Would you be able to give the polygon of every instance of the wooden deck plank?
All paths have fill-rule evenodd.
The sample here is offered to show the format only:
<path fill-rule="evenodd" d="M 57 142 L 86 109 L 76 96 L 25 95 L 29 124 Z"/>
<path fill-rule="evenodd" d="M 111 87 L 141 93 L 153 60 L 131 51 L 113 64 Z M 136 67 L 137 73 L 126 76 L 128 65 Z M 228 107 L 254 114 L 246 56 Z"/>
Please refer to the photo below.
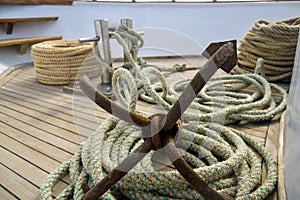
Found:
<path fill-rule="evenodd" d="M 13 195 L 2 187 L 1 185 L 0 187 L 0 194 L 2 199 L 5 200 L 14 200 L 19 199 Z"/>
<path fill-rule="evenodd" d="M 73 123 L 75 119 L 74 120 L 74 114 L 70 108 L 70 110 L 66 110 L 62 112 L 56 105 L 52 104 L 53 105 L 42 102 L 37 99 L 26 97 L 2 90 L 0 93 L 1 97 L 7 101 L 13 102 L 17 103 L 22 106 L 39 112 L 46 113 L 49 115 L 53 116 L 56 118 L 60 119 Z M 80 115 L 82 114 L 75 116 L 78 117 L 76 120 L 80 122 L 76 124 L 79 126 L 81 126 L 88 129 L 95 130 L 98 128 L 98 123 L 95 122 L 93 117 L 89 115 L 82 113 L 83 116 Z"/>
<path fill-rule="evenodd" d="M 271 122 L 268 129 L 266 138 L 265 142 L 265 146 L 267 150 L 271 153 L 272 157 L 277 161 L 278 157 L 278 149 L 279 135 L 280 125 L 279 120 L 277 120 Z M 268 196 L 267 200 L 277 200 L 277 191 L 273 191 L 271 195 Z M 265 164 L 263 167 L 263 176 L 262 180 L 264 180 L 266 177 L 266 172 L 267 170 Z"/>
<path fill-rule="evenodd" d="M 61 163 L 27 146 L 1 133 L 0 134 L 1 146 L 4 148 L 21 157 L 25 160 L 29 162 L 48 173 L 50 173 L 54 170 L 59 166 L 61 165 Z M 70 179 L 67 178 L 63 179 L 65 182 L 69 183 L 69 180 Z"/>
<path fill-rule="evenodd" d="M 8 168 L 0 163 L 0 170 L 1 174 L 0 179 L 1 185 L 6 188 L 12 193 L 20 199 L 37 200 L 38 198 L 38 187 L 37 187 L 33 185 L 25 179 Z"/>
<path fill-rule="evenodd" d="M 28 146 L 43 154 L 47 155 L 57 161 L 62 162 L 66 161 L 72 157 L 72 154 L 69 153 L 52 145 L 45 142 L 29 135 L 28 135 L 22 131 L 3 123 L 1 123 L 1 133 L 2 133 L 12 138 L 15 138 L 15 140 Z"/>
<path fill-rule="evenodd" d="M 71 154 L 73 154 L 79 147 L 79 145 L 71 142 L 60 137 L 55 137 L 57 136 L 48 133 L 39 129 L 32 127 L 29 125 L 19 121 L 14 118 L 11 117 L 0 113 L 0 117 L 4 119 L 3 122 L 1 119 L 1 122 L 7 124 L 7 125 L 19 130 L 26 130 L 25 134 L 29 135 L 35 138 L 45 142 L 63 150 Z"/>
<path fill-rule="evenodd" d="M 30 95 L 43 101 L 54 103 L 58 105 L 64 106 L 66 105 L 73 109 L 76 111 L 84 112 L 88 114 L 92 114 L 96 112 L 98 117 L 104 119 L 110 116 L 109 114 L 103 111 L 103 109 L 95 109 L 96 106 L 91 100 L 84 96 L 79 95 L 75 95 L 65 94 L 61 92 L 62 90 L 58 93 L 59 92 L 54 92 L 47 88 L 53 88 L 53 86 L 48 86 L 44 89 L 34 87 L 34 84 L 30 85 L 26 84 L 26 82 L 24 83 L 17 83 L 10 81 L 4 87 L 3 85 L 3 89 L 18 93 L 23 95 L 27 95 L 30 94 Z"/>
<path fill-rule="evenodd" d="M 276 120 L 271 122 L 268 129 L 267 134 L 265 145 L 266 149 L 268 149 L 271 153 L 271 154 L 277 161 L 278 153 L 278 146 L 280 126 L 279 120 Z"/>
<path fill-rule="evenodd" d="M 13 169 L 14 172 L 18 174 L 22 174 L 22 177 L 32 184 L 38 187 L 42 184 L 45 178 L 47 177 L 48 173 L 27 162 L 14 154 L 3 148 L 0 148 L 0 152 L 1 156 L 0 159 L 0 163 L 10 169 Z M 58 181 L 56 187 L 56 191 L 54 191 L 54 194 L 57 195 L 59 190 L 61 190 L 67 186 L 67 184 L 62 182 L 63 181 Z"/>
<path fill-rule="evenodd" d="M 38 111 L 46 113 L 50 113 L 56 117 L 60 119 L 63 119 L 68 121 L 72 123 L 76 123 L 76 125 L 84 127 L 92 130 L 96 130 L 100 124 L 98 116 L 96 116 L 95 112 L 97 111 L 93 110 L 90 110 L 88 115 L 86 112 L 83 112 L 75 110 L 75 106 L 71 106 L 71 105 L 67 107 L 68 109 L 64 109 L 67 108 L 62 106 L 57 105 L 53 103 L 49 103 L 33 97 L 29 94 L 26 95 L 20 94 L 6 90 L 1 90 L 0 93 L 4 95 L 9 97 L 10 102 L 12 97 L 15 102 L 15 99 L 21 102 L 22 102 L 22 106 L 26 106 L 28 108 Z M 80 109 L 79 107 L 79 110 L 88 110 L 86 109 Z"/>
<path fill-rule="evenodd" d="M 72 110 L 76 116 L 79 115 L 81 116 L 81 113 L 89 115 L 95 115 L 95 111 L 96 113 L 98 118 L 103 119 L 110 116 L 102 109 L 95 109 L 96 105 L 90 101 L 88 102 L 90 103 L 85 103 L 85 106 L 82 105 L 81 99 L 86 98 L 86 100 L 89 100 L 85 97 L 81 96 L 82 97 L 73 98 L 73 96 L 67 97 L 54 95 L 48 96 L 44 96 L 44 93 L 17 85 L 12 85 L 9 83 L 2 87 L 2 89 L 19 94 L 25 96 L 33 98 L 38 99 L 42 102 L 47 102 L 45 103 L 53 104 L 59 107 L 59 109 L 68 110 Z"/>
<path fill-rule="evenodd" d="M 29 131 L 35 130 L 36 131 L 40 130 L 47 133 L 54 135 L 54 136 L 62 138 L 75 144 L 79 144 L 83 141 L 80 139 L 85 138 L 85 136 L 79 135 L 76 133 L 71 132 L 61 128 L 49 123 L 41 121 L 38 119 L 33 118 L 27 115 L 16 111 L 6 107 L 0 106 L 2 114 L 6 115 L 4 119 L 8 116 L 14 118 L 14 119 L 23 123 L 23 126 L 30 127 Z M 37 130 L 33 129 L 35 128 L 39 130 Z"/>
<path fill-rule="evenodd" d="M 26 92 L 39 95 L 41 99 L 45 98 L 49 98 L 54 99 L 58 101 L 66 101 L 78 107 L 84 107 L 82 108 L 90 107 L 94 106 L 94 105 L 90 99 L 83 95 L 72 94 L 64 93 L 62 91 L 62 87 L 58 92 L 56 88 L 55 90 L 52 89 L 56 87 L 54 86 L 43 85 L 42 88 L 39 83 L 33 84 L 31 84 L 26 81 L 22 82 L 18 81 L 19 82 L 12 81 L 8 83 L 5 87 L 9 87 L 13 88 L 17 90 L 21 90 Z"/>
<path fill-rule="evenodd" d="M 29 70 L 25 70 L 22 74 L 20 74 L 16 77 L 19 81 L 11 82 L 16 85 L 23 86 L 28 84 L 28 80 L 30 83 L 30 88 L 34 88 L 37 90 L 41 91 L 44 89 L 50 90 L 52 94 L 60 94 L 61 96 L 61 90 L 62 90 L 60 86 L 56 87 L 51 86 L 38 83 L 36 79 L 37 78 L 34 78 L 33 72 L 28 69 Z M 80 106 L 85 107 L 90 104 L 92 104 L 93 105 L 91 101 L 87 97 L 79 95 L 73 95 L 71 93 L 70 96 L 72 95 L 73 100 L 75 106 L 76 104 L 80 110 Z M 97 116 L 101 118 L 107 118 L 111 116 L 105 112 L 100 108 L 96 106 L 97 107 L 93 110 L 99 111 L 101 112 L 97 112 Z M 152 109 L 150 107 L 149 109 L 149 104 L 138 102 L 139 105 L 142 111 L 150 112 L 148 111 Z M 42 92 L 41 95 L 43 95 Z"/>
<path fill-rule="evenodd" d="M 27 68 L 21 73 L 23 74 L 18 75 L 16 79 L 11 80 L 12 83 L 19 84 L 23 84 L 31 86 L 36 89 L 39 90 L 46 90 L 50 92 L 52 94 L 58 94 L 58 92 L 60 96 L 63 95 L 68 96 L 68 94 L 66 94 L 62 93 L 63 86 L 57 85 L 51 85 L 45 84 L 38 82 L 37 78 L 33 69 L 34 68 Z"/>
<path fill-rule="evenodd" d="M 14 103 L 6 101 L 5 99 L 6 98 L 1 95 L 0 98 L 3 102 L 2 101 L 2 106 L 4 106 L 8 108 L 12 108 L 17 111 L 20 112 L 44 122 L 53 124 L 54 125 L 62 128 L 66 130 L 70 131 L 77 134 L 80 129 L 80 133 L 83 135 L 89 136 L 94 130 L 92 129 L 88 129 L 83 127 L 73 126 L 75 125 L 67 121 L 59 119 L 54 116 L 50 115 L 49 114 L 36 111 L 22 106 L 17 104 L 18 103 Z"/>
<path fill-rule="evenodd" d="M 286 111 L 284 111 L 280 120 L 280 127 L 279 134 L 278 139 L 279 137 L 278 146 L 278 184 L 277 195 L 278 193 L 277 199 L 280 200 L 285 200 L 287 199 L 287 195 L 285 190 L 285 186 L 284 165 L 284 154 L 285 136 L 285 126 L 286 120 L 285 122 L 286 116 Z"/>
<path fill-rule="evenodd" d="M 21 72 L 21 70 L 14 70 L 14 68 L 9 68 L 11 69 L 7 69 L 7 71 L 3 71 L 6 73 L 3 73 L 3 76 L 1 72 L 2 79 L 1 77 L 0 81 L 0 87 L 4 85 L 9 81 L 12 80 L 13 77 L 17 75 L 17 74 Z"/>
<path fill-rule="evenodd" d="M 15 71 L 15 68 L 13 67 L 8 67 L 8 68 L 1 72 L 0 75 L 0 81 L 10 74 L 11 72 Z"/>

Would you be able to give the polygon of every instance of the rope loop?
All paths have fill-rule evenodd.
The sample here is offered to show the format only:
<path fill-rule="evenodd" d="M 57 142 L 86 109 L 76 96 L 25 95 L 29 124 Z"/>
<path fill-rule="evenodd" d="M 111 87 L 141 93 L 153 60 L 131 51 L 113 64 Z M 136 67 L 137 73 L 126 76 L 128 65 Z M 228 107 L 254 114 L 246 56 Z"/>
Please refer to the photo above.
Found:
<path fill-rule="evenodd" d="M 121 104 L 121 105 L 130 110 L 133 111 L 135 110 L 138 97 L 138 91 L 136 83 L 134 78 L 130 72 L 126 69 L 122 68 L 118 68 L 113 74 L 112 81 L 112 85 L 114 94 L 116 98 Z M 121 90 L 120 85 L 122 85 L 122 89 Z M 122 95 L 121 91 L 123 92 L 124 96 Z"/>
<path fill-rule="evenodd" d="M 237 75 L 216 77 L 212 78 L 197 96 L 187 112 L 182 116 L 181 131 L 180 137 L 176 142 L 176 146 L 183 157 L 200 177 L 220 193 L 239 200 L 257 200 L 264 199 L 275 189 L 277 181 L 277 165 L 275 160 L 263 145 L 253 139 L 245 133 L 213 121 L 213 117 L 222 113 L 227 114 L 224 123 L 228 124 L 244 120 L 252 122 L 270 120 L 285 108 L 287 100 L 287 94 L 285 90 L 274 84 L 270 84 L 263 76 L 264 61 L 260 59 L 257 64 L 256 74 Z M 112 117 L 101 123 L 99 127 L 87 140 L 73 157 L 54 170 L 45 180 L 40 190 L 40 199 L 53 200 L 52 189 L 57 181 L 66 173 L 70 173 L 71 183 L 55 199 L 82 199 L 84 194 L 80 186 L 84 184 L 93 187 L 109 173 L 131 153 L 143 143 L 143 131 L 141 127 L 134 126 Z M 159 152 L 151 151 L 124 177 L 116 185 L 103 195 L 101 199 L 121 199 L 123 195 L 130 199 L 185 199 L 189 200 L 204 199 L 175 169 L 161 170 L 171 163 L 161 163 L 164 159 Z M 180 80 L 168 86 L 161 72 L 138 59 L 136 60 L 131 56 L 124 42 L 124 37 L 134 40 L 132 30 L 120 28 L 110 34 L 115 36 L 123 47 L 133 69 L 133 73 L 121 67 L 113 72 L 113 89 L 118 101 L 125 107 L 134 112 L 139 113 L 136 108 L 139 87 L 145 92 L 140 97 L 147 101 L 161 105 L 165 110 L 169 110 L 171 106 L 177 99 L 181 90 L 188 84 L 189 80 Z M 150 81 L 149 75 L 153 75 L 158 78 L 161 84 L 162 92 L 161 96 Z M 265 181 L 261 183 L 262 169 L 262 161 L 267 165 L 267 172 Z M 272 96 L 272 90 L 277 90 L 282 96 L 278 104 Z M 158 151 L 161 147 L 160 138 L 156 136 Z M 256 91 L 249 95 L 249 87 L 255 87 Z M 141 71 L 139 63 L 144 63 Z M 143 44 L 137 41 L 137 45 Z M 156 158 L 159 162 L 153 162 Z"/>

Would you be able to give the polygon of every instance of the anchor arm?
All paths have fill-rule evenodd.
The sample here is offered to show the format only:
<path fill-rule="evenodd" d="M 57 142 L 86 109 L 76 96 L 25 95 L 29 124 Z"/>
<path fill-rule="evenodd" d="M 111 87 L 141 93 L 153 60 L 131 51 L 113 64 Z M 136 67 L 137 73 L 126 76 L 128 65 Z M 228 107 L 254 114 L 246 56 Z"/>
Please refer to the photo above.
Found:
<path fill-rule="evenodd" d="M 138 163 L 154 148 L 151 138 L 149 138 L 142 144 L 132 153 L 127 157 L 114 169 L 104 178 L 94 187 L 86 192 L 82 200 L 93 200 L 98 199 L 115 184 L 120 180 Z"/>
<path fill-rule="evenodd" d="M 209 186 L 206 182 L 202 180 L 199 176 L 190 166 L 184 159 L 180 154 L 178 150 L 175 145 L 173 137 L 170 135 L 166 135 L 164 139 L 165 151 L 169 159 L 178 171 L 185 179 L 187 181 L 192 185 L 192 187 L 196 190 L 204 197 L 208 200 L 233 200 L 233 198 L 225 196 L 223 196 L 220 194 L 215 190 Z"/>
<path fill-rule="evenodd" d="M 132 123 L 132 120 L 137 125 L 150 128 L 150 133 L 150 137 L 122 162 L 118 166 L 93 188 L 91 190 L 87 191 L 83 198 L 85 200 L 92 200 L 97 199 L 107 191 L 112 186 L 120 180 L 149 152 L 153 149 L 157 150 L 166 147 L 167 154 L 169 158 L 180 173 L 201 195 L 210 200 L 230 200 L 233 198 L 223 196 L 212 188 L 195 173 L 182 157 L 177 150 L 173 139 L 180 130 L 180 122 L 176 123 L 180 120 L 181 116 L 206 83 L 217 70 L 219 67 L 226 71 L 230 71 L 234 66 L 231 58 L 236 54 L 233 44 L 229 42 L 223 45 L 207 62 L 204 66 L 194 77 L 187 88 L 179 98 L 165 117 L 161 115 L 161 119 L 166 119 L 162 129 L 159 128 L 161 124 L 161 120 L 152 120 L 135 114 L 125 109 L 108 99 L 102 94 L 92 85 L 87 77 L 82 77 L 79 84 L 84 93 L 98 105 L 111 114 L 127 122 Z M 129 114 L 132 118 L 125 117 Z M 116 108 L 114 113 L 112 107 Z M 151 134 L 151 130 L 155 131 Z"/>
<path fill-rule="evenodd" d="M 80 78 L 79 85 L 83 92 L 94 102 L 99 106 L 109 113 L 116 117 L 117 117 L 131 124 L 136 125 L 143 127 L 148 125 L 149 123 L 150 125 L 150 119 L 147 118 L 132 112 L 117 104 L 109 99 L 95 88 L 92 84 L 87 76 L 84 76 Z"/>
<path fill-rule="evenodd" d="M 220 68 L 229 73 L 235 65 L 236 59 L 234 63 L 233 61 L 227 62 L 232 55 L 236 54 L 235 47 L 232 42 L 228 42 L 223 45 L 219 50 L 214 53 L 204 65 L 196 74 L 185 89 L 181 95 L 169 111 L 167 115 L 165 124 L 163 130 L 170 130 L 185 111 L 206 83 L 213 75 L 216 71 Z"/>

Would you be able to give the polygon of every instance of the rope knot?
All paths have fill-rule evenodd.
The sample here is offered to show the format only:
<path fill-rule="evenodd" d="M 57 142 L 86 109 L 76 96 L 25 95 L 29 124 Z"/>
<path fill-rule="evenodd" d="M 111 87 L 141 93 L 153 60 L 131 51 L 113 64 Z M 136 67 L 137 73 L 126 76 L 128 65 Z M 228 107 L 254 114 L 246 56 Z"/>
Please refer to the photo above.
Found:
<path fill-rule="evenodd" d="M 175 64 L 173 67 L 176 72 L 182 72 L 187 70 L 186 64 Z"/>

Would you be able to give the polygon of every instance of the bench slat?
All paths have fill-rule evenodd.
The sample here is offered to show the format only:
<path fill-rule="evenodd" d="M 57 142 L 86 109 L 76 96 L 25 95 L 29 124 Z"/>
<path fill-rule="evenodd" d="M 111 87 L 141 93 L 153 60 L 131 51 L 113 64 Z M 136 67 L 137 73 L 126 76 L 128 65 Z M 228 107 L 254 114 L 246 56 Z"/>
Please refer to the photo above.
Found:
<path fill-rule="evenodd" d="M 49 36 L 45 37 L 38 37 L 24 38 L 14 39 L 4 40 L 0 40 L 0 47 L 11 46 L 18 45 L 20 46 L 19 50 L 20 54 L 25 54 L 27 49 L 29 45 L 29 44 L 42 42 L 45 41 L 54 40 L 58 40 L 62 39 L 62 36 Z"/>
<path fill-rule="evenodd" d="M 58 17 L 56 16 L 52 16 L 48 17 L 34 17 L 18 18 L 0 18 L 0 23 L 9 23 L 24 22 L 41 21 L 54 21 L 58 19 Z"/>
<path fill-rule="evenodd" d="M 16 23 L 25 22 L 42 21 L 54 21 L 58 19 L 58 17 L 56 16 L 52 16 L 48 17 L 35 17 L 17 18 L 0 18 L 0 23 L 2 23 L 6 26 L 5 27 L 6 34 L 12 34 L 14 25 Z"/>
<path fill-rule="evenodd" d="M 36 43 L 51 40 L 58 40 L 62 38 L 62 36 L 49 36 L 45 37 L 40 37 L 24 38 L 14 39 L 4 40 L 0 40 L 0 47 L 7 46 L 19 45 L 23 44 L 32 43 Z"/>

